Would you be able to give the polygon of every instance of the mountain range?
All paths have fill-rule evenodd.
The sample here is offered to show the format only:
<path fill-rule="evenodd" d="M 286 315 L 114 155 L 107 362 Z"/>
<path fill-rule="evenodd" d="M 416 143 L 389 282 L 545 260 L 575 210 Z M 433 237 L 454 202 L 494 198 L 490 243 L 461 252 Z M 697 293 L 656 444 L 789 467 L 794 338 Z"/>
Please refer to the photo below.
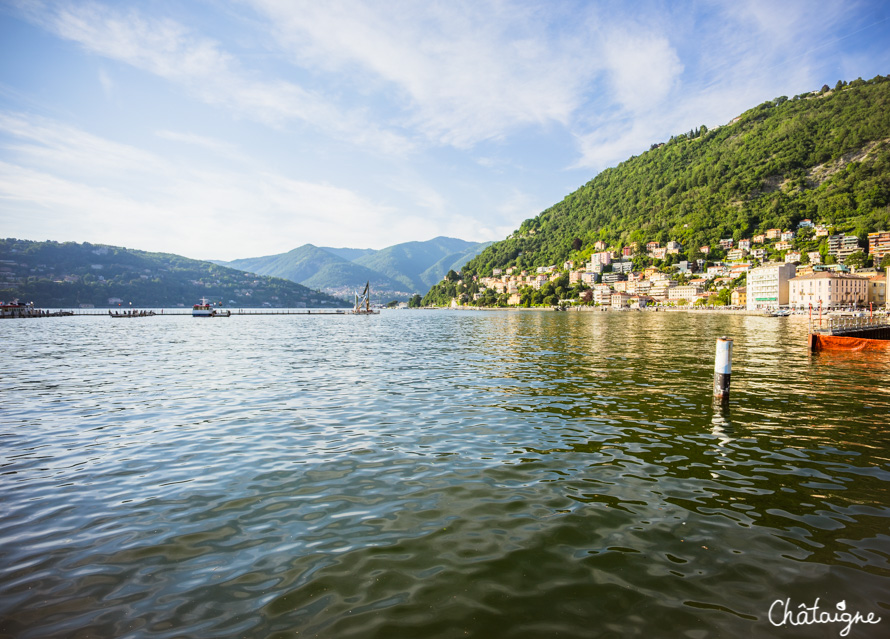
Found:
<path fill-rule="evenodd" d="M 153 253 L 120 247 L 85 243 L 45 241 L 40 242 L 9 238 L 0 240 L 0 299 L 32 302 L 39 307 L 158 307 L 191 306 L 206 296 L 209 302 L 241 307 L 347 307 L 345 301 L 282 278 L 256 275 L 211 263 L 163 253 Z"/>
<path fill-rule="evenodd" d="M 370 281 L 375 301 L 406 301 L 414 294 L 422 295 L 450 271 L 458 269 L 486 248 L 491 243 L 479 243 L 444 237 L 437 237 L 431 240 L 402 243 L 379 250 L 323 247 L 306 244 L 285 253 L 259 257 L 213 262 L 220 265 L 258 274 L 283 278 L 334 296 L 348 298 Z"/>

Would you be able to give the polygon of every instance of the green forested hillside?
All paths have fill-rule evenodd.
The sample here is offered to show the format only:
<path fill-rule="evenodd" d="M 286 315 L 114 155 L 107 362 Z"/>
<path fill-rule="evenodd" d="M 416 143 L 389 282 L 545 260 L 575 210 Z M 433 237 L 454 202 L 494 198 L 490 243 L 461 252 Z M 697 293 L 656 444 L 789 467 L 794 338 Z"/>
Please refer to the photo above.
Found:
<path fill-rule="evenodd" d="M 358 258 L 355 262 L 401 283 L 408 291 L 419 292 L 427 289 L 432 283 L 441 279 L 455 261 L 464 258 L 464 264 L 468 254 L 473 255 L 481 248 L 479 244 L 454 238 L 438 237 L 431 240 L 404 243 L 395 245 Z M 426 282 L 422 276 L 428 269 L 433 268 L 443 260 L 450 262 L 449 267 L 442 270 L 432 282 Z"/>
<path fill-rule="evenodd" d="M 688 258 L 703 244 L 714 245 L 720 238 L 742 239 L 769 228 L 791 229 L 805 217 L 857 235 L 863 243 L 868 232 L 890 228 L 890 78 L 880 76 L 870 81 L 858 80 L 789 99 L 783 96 L 745 112 L 732 123 L 710 131 L 702 127 L 671 139 L 604 172 L 536 217 L 525 221 L 511 237 L 488 248 L 464 267 L 463 275 L 489 275 L 493 269 L 516 265 L 525 268 L 586 259 L 598 239 L 615 248 L 639 242 L 675 240 L 683 244 Z"/>
<path fill-rule="evenodd" d="M 152 253 L 118 247 L 69 242 L 37 242 L 11 239 L 0 239 L 0 299 L 33 302 L 39 307 L 115 306 L 154 307 L 191 306 L 203 297 L 214 303 L 243 307 L 342 307 L 348 305 L 344 301 L 284 279 L 256 275 L 211 263 L 169 254 Z"/>

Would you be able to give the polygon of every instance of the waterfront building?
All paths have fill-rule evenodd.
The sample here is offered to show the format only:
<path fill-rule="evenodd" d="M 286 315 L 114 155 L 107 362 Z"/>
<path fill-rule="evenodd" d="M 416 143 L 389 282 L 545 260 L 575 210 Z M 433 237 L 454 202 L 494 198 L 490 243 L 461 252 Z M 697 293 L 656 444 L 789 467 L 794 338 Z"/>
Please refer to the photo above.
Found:
<path fill-rule="evenodd" d="M 859 276 L 842 273 L 826 271 L 818 271 L 811 274 L 792 278 L 789 283 L 789 303 L 794 307 L 800 308 L 817 307 L 821 304 L 822 308 L 842 308 L 867 306 L 869 280 Z"/>
<path fill-rule="evenodd" d="M 611 306 L 616 309 L 627 308 L 630 304 L 630 300 L 633 296 L 624 292 L 616 292 L 611 295 L 610 302 Z"/>
<path fill-rule="evenodd" d="M 890 231 L 882 231 L 868 234 L 868 239 L 869 253 L 873 259 L 875 267 L 879 267 L 882 259 L 885 255 L 890 254 Z"/>
<path fill-rule="evenodd" d="M 586 271 L 581 274 L 581 280 L 585 285 L 591 286 L 597 283 L 599 279 L 599 274 L 591 271 Z"/>
<path fill-rule="evenodd" d="M 877 309 L 887 305 L 887 289 L 888 273 L 890 273 L 890 268 L 885 272 L 878 272 L 868 277 L 868 287 L 867 302 L 871 304 L 872 308 Z"/>
<path fill-rule="evenodd" d="M 667 298 L 670 300 L 675 300 L 684 299 L 692 303 L 703 291 L 701 288 L 696 286 L 685 285 L 683 286 L 676 286 L 668 289 L 667 294 Z"/>
<path fill-rule="evenodd" d="M 667 299 L 670 289 L 676 286 L 676 282 L 670 281 L 672 282 L 665 282 L 653 283 L 649 291 L 649 295 L 660 300 L 664 300 Z"/>
<path fill-rule="evenodd" d="M 655 301 L 652 297 L 645 295 L 637 295 L 632 297 L 629 301 L 630 307 L 636 309 L 641 309 L 645 308 L 650 305 L 652 305 Z"/>
<path fill-rule="evenodd" d="M 607 305 L 611 303 L 612 289 L 607 285 L 599 285 L 594 287 L 593 288 L 593 300 L 596 304 L 603 305 Z"/>
<path fill-rule="evenodd" d="M 731 305 L 738 307 L 743 307 L 747 305 L 746 287 L 739 287 L 732 291 L 731 296 Z"/>
<path fill-rule="evenodd" d="M 783 306 L 787 306 L 789 302 L 789 287 L 788 282 L 795 276 L 795 264 L 782 264 L 772 263 L 750 270 L 747 276 L 747 309 L 750 311 L 766 309 L 773 309 Z"/>

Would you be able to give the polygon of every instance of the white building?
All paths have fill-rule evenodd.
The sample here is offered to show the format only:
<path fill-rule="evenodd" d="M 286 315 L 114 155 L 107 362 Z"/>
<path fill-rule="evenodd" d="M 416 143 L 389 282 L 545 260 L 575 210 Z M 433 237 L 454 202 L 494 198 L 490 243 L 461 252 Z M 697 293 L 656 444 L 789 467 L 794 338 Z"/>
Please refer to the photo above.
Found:
<path fill-rule="evenodd" d="M 750 270 L 747 275 L 747 310 L 775 309 L 789 304 L 789 281 L 795 276 L 796 266 L 790 263 L 786 264 L 772 263 Z"/>
<path fill-rule="evenodd" d="M 612 289 L 606 285 L 599 285 L 594 287 L 593 288 L 593 300 L 596 304 L 605 305 L 609 305 L 611 302 Z"/>
<path fill-rule="evenodd" d="M 703 289 L 697 286 L 683 285 L 685 286 L 678 286 L 668 289 L 667 294 L 667 298 L 670 300 L 675 300 L 684 299 L 691 303 L 701 294 Z"/>

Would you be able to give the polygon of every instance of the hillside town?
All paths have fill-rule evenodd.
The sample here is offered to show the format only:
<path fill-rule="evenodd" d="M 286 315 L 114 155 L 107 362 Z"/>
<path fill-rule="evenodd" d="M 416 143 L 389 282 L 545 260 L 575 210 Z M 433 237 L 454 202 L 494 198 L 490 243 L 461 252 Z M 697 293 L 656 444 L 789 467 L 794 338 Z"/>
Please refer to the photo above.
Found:
<path fill-rule="evenodd" d="M 640 309 L 648 307 L 718 307 L 767 312 L 777 310 L 886 308 L 887 302 L 886 284 L 890 270 L 890 231 L 870 232 L 866 238 L 840 233 L 833 234 L 829 226 L 802 219 L 794 230 L 771 228 L 750 238 L 720 240 L 718 247 L 702 246 L 687 250 L 677 241 L 649 242 L 644 246 L 635 243 L 615 249 L 598 240 L 587 260 L 580 264 L 568 260 L 562 264 L 537 267 L 534 271 L 513 267 L 493 269 L 490 276 L 474 276 L 469 284 L 460 279 L 450 306 L 550 306 L 561 308 L 571 305 L 607 307 L 614 309 Z M 678 259 L 685 255 L 694 255 L 697 259 Z M 860 244 L 863 238 L 868 242 L 864 249 Z"/>

